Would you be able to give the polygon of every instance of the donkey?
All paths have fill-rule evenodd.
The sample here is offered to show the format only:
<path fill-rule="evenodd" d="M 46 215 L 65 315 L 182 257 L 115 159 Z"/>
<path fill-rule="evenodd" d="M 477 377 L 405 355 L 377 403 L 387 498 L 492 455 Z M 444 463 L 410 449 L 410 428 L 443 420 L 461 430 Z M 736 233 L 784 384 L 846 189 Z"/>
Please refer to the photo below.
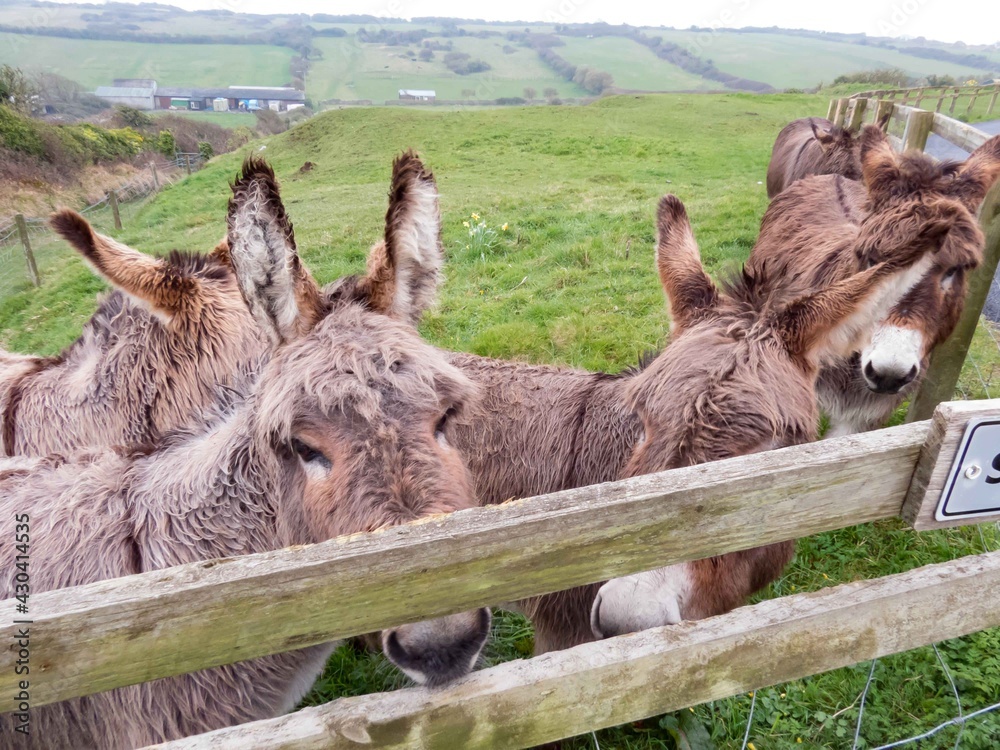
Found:
<path fill-rule="evenodd" d="M 449 418 L 443 430 L 449 443 L 461 451 L 472 474 L 479 503 L 488 504 L 626 477 L 640 447 L 653 441 L 652 431 L 660 429 L 661 421 L 645 420 L 628 395 L 638 382 L 646 382 L 670 353 L 670 348 L 651 363 L 616 375 L 490 359 L 462 353 L 447 353 L 448 359 L 480 387 L 481 396 L 475 406 Z M 514 605 L 534 621 L 536 654 L 593 640 L 591 613 L 600 583 L 518 602 Z M 779 575 L 792 548 L 788 545 L 758 552 L 738 553 L 712 562 L 720 571 L 716 579 L 703 574 L 690 600 L 708 600 L 727 590 L 726 609 Z M 874 227 L 868 229 L 858 250 L 873 260 L 915 242 L 920 250 L 936 243 L 950 226 L 952 207 L 944 206 L 927 218 L 912 217 L 882 243 L 868 242 Z M 406 230 L 412 235 L 425 237 L 429 254 L 442 255 L 436 196 L 428 191 L 423 208 L 411 214 L 417 221 Z M 798 404 L 806 415 L 796 440 L 804 440 L 816 433 L 815 405 Z M 683 331 L 700 312 L 678 303 L 673 309 L 673 325 Z M 673 300 L 678 289 L 669 260 L 661 260 L 659 267 L 662 284 Z M 682 602 L 674 604 L 675 618 L 702 616 L 710 607 Z M 640 473 L 672 468 L 673 463 L 649 457 L 631 472 Z M 683 400 L 673 403 L 665 398 L 658 406 L 668 414 L 684 407 Z M 770 279 L 762 277 L 753 287 L 760 296 Z M 850 325 L 862 328 L 871 320 L 854 316 Z M 687 581 L 686 566 L 678 566 L 672 573 Z M 739 360 L 740 369 L 757 365 Z M 665 254 L 673 239 L 662 241 Z M 693 258 L 697 260 L 697 249 L 691 238 Z M 778 374 L 769 383 L 777 388 Z M 672 228 L 667 237 L 677 236 Z M 966 211 L 960 218 L 970 220 Z"/>
<path fill-rule="evenodd" d="M 774 199 L 763 218 L 760 237 L 750 256 L 749 267 L 782 267 L 780 282 L 789 296 L 824 287 L 861 270 L 860 259 L 853 251 L 853 242 L 867 216 L 883 211 L 923 211 L 943 200 L 957 200 L 974 214 L 992 183 L 1000 176 L 1000 135 L 975 150 L 964 163 L 937 163 L 924 154 L 908 153 L 898 159 L 901 181 L 892 191 L 870 192 L 862 182 L 835 175 L 806 177 Z M 982 262 L 983 245 L 979 235 L 952 231 L 930 270 L 876 327 L 867 347 L 824 364 L 816 389 L 822 410 L 830 416 L 829 437 L 880 428 L 907 397 L 918 389 L 932 350 L 950 336 L 963 312 L 969 273 Z M 862 153 L 881 153 L 884 162 L 891 147 L 878 129 L 868 127 L 859 140 Z"/>
<path fill-rule="evenodd" d="M 196 418 L 215 402 L 245 392 L 265 350 L 228 265 L 224 241 L 209 255 L 175 252 L 162 259 L 150 257 L 95 232 L 82 216 L 66 209 L 53 215 L 51 226 L 73 246 L 96 273 L 117 289 L 105 297 L 77 340 L 60 355 L 53 357 L 24 356 L 0 351 L 0 455 L 41 455 L 86 447 L 143 444 Z"/>
<path fill-rule="evenodd" d="M 473 505 L 471 480 L 459 454 L 439 433 L 446 415 L 462 410 L 475 396 L 475 387 L 435 349 L 422 341 L 408 321 L 434 293 L 437 272 L 424 266 L 415 235 L 394 233 L 367 275 L 332 294 L 323 294 L 299 264 L 293 233 L 269 166 L 251 157 L 235 185 L 228 215 L 230 258 L 241 293 L 273 352 L 245 401 L 205 425 L 170 433 L 148 450 L 97 450 L 71 457 L 17 458 L 0 461 L 0 532 L 12 536 L 17 513 L 32 517 L 33 588 L 42 591 L 220 557 L 253 553 L 377 529 Z M 318 675 L 335 644 L 327 644 L 124 688 L 34 709 L 28 748 L 132 748 L 273 716 L 292 709 Z M 416 681 L 438 686 L 471 670 L 489 633 L 490 613 L 485 609 L 385 631 L 382 639 L 387 656 Z M 407 155 L 395 163 L 396 216 L 405 221 L 426 178 L 418 159 Z M 13 545 L 0 546 L 0 598 L 14 595 Z M 17 747 L 12 715 L 0 715 L 0 747 Z"/>
<path fill-rule="evenodd" d="M 781 130 L 775 142 L 767 171 L 766 186 L 768 197 L 773 198 L 796 181 L 810 175 L 840 174 L 852 179 L 861 179 L 861 162 L 858 141 L 851 132 L 823 118 L 811 117 L 793 121 Z"/>
<path fill-rule="evenodd" d="M 880 317 L 928 271 L 947 234 L 957 231 L 974 235 L 979 231 L 969 211 L 959 201 L 939 201 L 925 212 L 875 214 L 859 232 L 854 247 L 866 269 L 823 288 L 790 299 L 769 275 L 775 268 L 745 268 L 741 276 L 719 290 L 705 274 L 684 208 L 676 198 L 668 195 L 659 205 L 657 258 L 675 326 L 669 347 L 628 386 L 628 404 L 642 419 L 645 438 L 630 457 L 624 476 L 633 476 L 809 442 L 817 438 L 818 420 L 815 385 L 822 360 L 852 351 Z M 741 604 L 746 596 L 778 577 L 795 552 L 791 541 L 671 566 L 610 581 L 600 589 L 593 604 L 591 625 L 597 638 L 721 614 Z M 889 153 L 887 162 L 867 160 L 865 169 L 875 171 L 870 187 L 875 193 L 896 183 L 900 174 Z"/>

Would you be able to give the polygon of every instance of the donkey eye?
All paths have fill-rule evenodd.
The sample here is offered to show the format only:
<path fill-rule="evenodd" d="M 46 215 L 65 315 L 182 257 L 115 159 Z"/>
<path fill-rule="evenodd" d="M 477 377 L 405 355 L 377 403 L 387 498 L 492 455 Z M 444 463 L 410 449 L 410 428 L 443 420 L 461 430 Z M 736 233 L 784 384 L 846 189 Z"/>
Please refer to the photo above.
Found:
<path fill-rule="evenodd" d="M 306 464 L 316 463 L 326 468 L 330 468 L 332 464 L 328 458 L 321 452 L 313 448 L 300 440 L 293 438 L 291 442 L 291 448 L 299 457 Z"/>
<path fill-rule="evenodd" d="M 957 275 L 959 269 L 956 267 L 952 267 L 943 275 L 942 280 L 944 282 L 950 281 L 952 279 Z"/>

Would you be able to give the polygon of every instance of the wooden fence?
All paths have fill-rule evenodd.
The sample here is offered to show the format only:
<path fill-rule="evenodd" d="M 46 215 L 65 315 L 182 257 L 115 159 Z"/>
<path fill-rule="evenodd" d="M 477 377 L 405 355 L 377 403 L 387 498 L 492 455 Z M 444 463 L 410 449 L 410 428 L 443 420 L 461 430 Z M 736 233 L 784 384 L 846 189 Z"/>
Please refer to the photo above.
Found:
<path fill-rule="evenodd" d="M 888 518 L 902 517 L 919 530 L 944 526 L 933 518 L 960 437 L 972 417 L 1000 417 L 1000 401 L 940 403 L 931 418 L 898 427 L 461 512 L 427 521 L 258 555 L 205 562 L 32 595 L 32 704 L 36 706 L 600 580 Z M 450 688 L 432 692 L 418 688 L 335 701 L 289 715 L 168 743 L 168 748 L 492 748 L 523 748 L 964 635 L 1000 624 L 1000 599 L 989 594 L 1000 584 L 1000 553 L 985 553 L 877 579 L 769 601 L 706 620 L 610 639 L 484 670 Z M 900 142 L 921 147 L 929 131 L 976 146 L 983 136 L 914 108 L 859 101 L 834 113 L 841 122 L 889 113 L 904 128 Z M 16 707 L 15 650 L 0 649 L 0 713 Z M 960 341 L 931 367 L 936 386 L 920 393 L 915 409 L 945 390 Z M 992 243 L 979 280 L 992 278 L 998 254 L 995 186 L 983 212 Z M 966 312 L 977 319 L 982 302 L 975 282 Z M 11 644 L 18 626 L 2 624 L 0 638 Z"/>
<path fill-rule="evenodd" d="M 431 521 L 342 538 L 311 546 L 185 566 L 32 596 L 32 646 L 40 667 L 32 669 L 32 701 L 35 706 L 91 693 L 653 568 L 902 515 L 923 528 L 940 525 L 930 520 L 958 437 L 972 416 L 1000 417 L 1000 401 L 945 403 L 929 421 L 457 513 Z M 988 553 L 880 579 L 762 603 L 716 618 L 613 639 L 486 670 L 450 689 L 431 693 L 419 688 L 339 701 L 292 715 L 171 743 L 173 747 L 254 747 L 519 748 L 615 724 L 1000 625 L 1000 599 L 980 594 L 1000 582 L 1000 553 Z M 0 650 L 0 713 L 15 708 L 14 651 Z M 17 627 L 3 625 L 0 638 L 12 638 Z"/>
<path fill-rule="evenodd" d="M 859 99 L 882 100 L 901 105 L 910 105 L 940 113 L 948 102 L 947 114 L 952 115 L 971 115 L 974 111 L 977 101 L 986 108 L 985 115 L 993 115 L 1000 92 L 1000 84 L 994 83 L 985 85 L 925 87 L 875 90 L 832 101 L 826 118 L 833 119 L 838 103 Z"/>

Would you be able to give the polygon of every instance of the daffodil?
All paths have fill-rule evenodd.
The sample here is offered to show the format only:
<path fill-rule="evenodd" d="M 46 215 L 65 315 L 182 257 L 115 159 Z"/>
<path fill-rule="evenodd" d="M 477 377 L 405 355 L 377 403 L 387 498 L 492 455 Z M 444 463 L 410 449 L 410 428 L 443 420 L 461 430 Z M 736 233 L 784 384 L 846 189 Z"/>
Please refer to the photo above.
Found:
<path fill-rule="evenodd" d="M 464 227 L 468 228 L 470 227 L 470 223 L 468 221 L 464 221 L 463 224 Z"/>
<path fill-rule="evenodd" d="M 478 221 L 480 217 L 477 213 L 472 213 L 471 216 L 472 219 Z"/>
<path fill-rule="evenodd" d="M 501 227 L 502 231 L 507 231 L 508 229 L 508 223 L 505 222 Z"/>

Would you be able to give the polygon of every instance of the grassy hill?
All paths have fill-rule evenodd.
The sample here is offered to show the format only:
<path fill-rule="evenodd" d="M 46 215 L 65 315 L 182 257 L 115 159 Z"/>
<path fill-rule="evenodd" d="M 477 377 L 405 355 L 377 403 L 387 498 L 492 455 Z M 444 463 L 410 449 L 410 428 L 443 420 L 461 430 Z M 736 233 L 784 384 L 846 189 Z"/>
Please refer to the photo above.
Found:
<path fill-rule="evenodd" d="M 287 48 L 275 46 L 224 44 L 211 45 L 189 44 L 149 44 L 137 42 L 88 39 L 71 39 L 49 36 L 0 33 L 0 64 L 9 64 L 29 71 L 40 70 L 60 74 L 90 88 L 111 84 L 114 78 L 154 78 L 163 85 L 218 87 L 233 85 L 284 85 L 290 80 L 289 64 L 294 52 Z"/>
<path fill-rule="evenodd" d="M 403 148 L 417 147 L 438 177 L 448 258 L 441 303 L 423 322 L 422 334 L 439 346 L 480 354 L 615 370 L 634 364 L 642 352 L 665 344 L 669 323 L 653 263 L 654 211 L 658 197 L 669 190 L 686 202 L 708 269 L 718 277 L 736 269 L 752 247 L 767 200 L 762 183 L 775 134 L 791 119 L 826 112 L 827 99 L 818 95 L 723 95 L 615 96 L 585 107 L 543 107 L 454 112 L 368 108 L 325 113 L 261 144 L 277 171 L 302 254 L 322 283 L 363 269 L 367 249 L 382 231 L 391 158 Z M 904 570 L 1000 546 L 1000 534 L 990 526 L 917 534 L 883 522 L 801 540 L 794 564 L 764 596 L 776 596 Z M 843 748 L 850 741 L 868 671 L 866 664 L 759 691 L 750 739 L 760 749 Z M 15 293 L 0 306 L 0 343 L 11 350 L 54 353 L 77 335 L 102 285 L 64 245 L 43 272 L 43 288 Z M 211 248 L 223 233 L 228 186 L 243 154 L 230 154 L 165 191 L 127 220 L 119 239 L 147 251 Z M 914 734 L 956 715 L 954 697 L 930 648 L 881 660 L 865 707 L 863 737 L 868 747 Z M 945 643 L 940 650 L 957 679 L 965 713 L 991 704 L 1000 692 L 996 655 L 1000 647 L 1000 629 Z M 308 702 L 395 687 L 399 681 L 380 656 L 362 655 L 346 646 L 337 652 Z M 718 748 L 740 749 L 751 698 L 742 696 L 693 708 Z M 596 734 L 602 750 L 662 750 L 677 747 L 667 726 L 654 719 Z M 500 617 L 488 662 L 522 657 L 531 651 L 531 629 L 517 616 Z M 975 367 L 992 374 L 1000 357 L 986 329 L 977 332 L 973 362 L 962 376 L 963 394 L 975 398 L 985 394 Z M 964 728 L 961 747 L 987 750 L 1000 734 L 1000 716 L 979 717 Z M 499 236 L 492 247 L 473 247 L 464 223 L 475 211 Z M 920 746 L 926 749 L 954 747 L 956 731 L 953 727 Z M 593 749 L 590 736 L 566 743 L 573 750 Z M 305 175 L 298 170 L 307 159 L 317 166 Z"/>
<path fill-rule="evenodd" d="M 700 76 L 694 75 L 658 57 L 647 47 L 625 37 L 601 37 L 593 38 L 567 37 L 564 46 L 557 49 L 559 54 L 575 64 L 591 66 L 609 72 L 613 77 L 616 86 L 623 89 L 654 91 L 717 89 L 723 88 L 722 84 L 706 80 Z"/>
<path fill-rule="evenodd" d="M 462 37 L 445 40 L 439 37 L 427 38 L 429 42 L 451 42 L 456 52 L 465 52 L 490 64 L 491 70 L 473 75 L 458 75 L 447 68 L 443 61 L 445 52 L 435 52 L 433 61 L 423 61 L 416 57 L 421 45 L 392 45 L 361 43 L 355 35 L 346 37 L 317 39 L 314 44 L 322 53 L 322 58 L 313 61 L 306 84 L 308 94 L 316 101 L 331 99 L 371 99 L 377 103 L 396 98 L 399 88 L 433 89 L 441 99 L 494 99 L 502 97 L 521 97 L 526 86 L 535 88 L 539 96 L 545 88 L 555 87 L 562 96 L 575 97 L 587 95 L 585 91 L 559 77 L 540 60 L 534 51 L 525 47 L 514 47 L 497 38 L 482 39 Z M 473 96 L 462 96 L 465 90 L 475 91 Z M 512 50 L 509 54 L 502 51 L 505 46 Z"/>
<path fill-rule="evenodd" d="M 932 74 L 953 76 L 960 81 L 982 77 L 984 73 L 971 67 L 944 61 L 922 58 L 879 47 L 780 34 L 753 33 L 720 31 L 707 36 L 701 33 L 668 29 L 648 29 L 647 33 L 659 35 L 665 39 L 697 51 L 700 57 L 711 59 L 724 72 L 766 82 L 777 88 L 812 88 L 823 82 L 830 84 L 838 75 L 871 69 L 900 68 L 916 78 Z"/>

